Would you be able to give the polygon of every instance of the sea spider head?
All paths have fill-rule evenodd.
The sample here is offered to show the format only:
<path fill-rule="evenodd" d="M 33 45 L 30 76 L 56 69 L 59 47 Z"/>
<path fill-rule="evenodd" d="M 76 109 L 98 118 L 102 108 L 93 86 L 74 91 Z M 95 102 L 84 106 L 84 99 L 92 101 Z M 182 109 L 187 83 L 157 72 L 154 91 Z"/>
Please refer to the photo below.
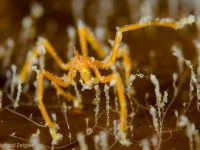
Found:
<path fill-rule="evenodd" d="M 94 66 L 93 61 L 93 59 L 87 56 L 80 55 L 77 50 L 74 50 L 75 55 L 72 60 L 72 65 L 73 69 L 78 71 L 79 72 L 81 77 L 80 81 L 81 83 L 84 87 L 84 89 L 91 89 L 93 85 L 97 83 L 98 82 L 96 78 L 91 75 L 91 73 L 90 69 Z"/>

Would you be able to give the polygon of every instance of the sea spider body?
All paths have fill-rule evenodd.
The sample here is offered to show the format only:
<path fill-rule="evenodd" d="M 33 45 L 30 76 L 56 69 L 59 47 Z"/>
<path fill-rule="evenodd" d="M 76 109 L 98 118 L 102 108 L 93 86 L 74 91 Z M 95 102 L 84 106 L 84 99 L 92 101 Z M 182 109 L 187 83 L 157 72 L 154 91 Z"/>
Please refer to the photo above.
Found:
<path fill-rule="evenodd" d="M 92 68 L 96 68 L 95 64 L 93 63 L 94 59 L 95 58 L 84 56 L 79 54 L 77 50 L 74 50 L 74 52 L 75 56 L 72 58 L 71 63 L 71 68 L 73 71 L 75 75 L 77 71 L 80 73 L 80 80 L 82 85 L 88 89 L 91 89 L 92 87 L 92 85 L 99 83 L 99 79 L 97 77 L 93 77 L 91 74 L 91 70 Z"/>
<path fill-rule="evenodd" d="M 127 130 L 127 103 L 125 93 L 121 76 L 115 72 L 107 76 L 102 76 L 98 69 L 107 70 L 111 68 L 114 65 L 117 58 L 123 58 L 125 74 L 125 85 L 127 85 L 129 80 L 131 64 L 129 53 L 127 47 L 121 47 L 120 45 L 122 38 L 122 34 L 129 31 L 135 30 L 149 26 L 157 26 L 166 27 L 174 29 L 178 29 L 183 28 L 186 24 L 190 24 L 195 21 L 194 16 L 189 16 L 188 18 L 184 18 L 177 22 L 169 19 L 163 19 L 149 20 L 145 18 L 141 19 L 138 23 L 127 25 L 117 29 L 115 38 L 111 52 L 107 58 L 104 49 L 95 38 L 89 29 L 82 23 L 78 23 L 78 30 L 82 55 L 79 54 L 77 50 L 74 50 L 74 56 L 68 63 L 64 63 L 57 54 L 55 50 L 47 39 L 41 38 L 38 41 L 32 52 L 32 54 L 29 59 L 27 59 L 23 68 L 20 74 L 20 78 L 22 82 L 25 82 L 27 78 L 27 73 L 31 65 L 31 61 L 34 57 L 38 57 L 41 52 L 47 51 L 55 61 L 60 68 L 65 71 L 68 71 L 67 77 L 58 77 L 43 69 L 41 70 L 36 70 L 37 74 L 37 102 L 42 115 L 48 126 L 51 135 L 53 139 L 52 144 L 58 144 L 61 139 L 62 139 L 62 135 L 58 133 L 59 126 L 51 120 L 44 105 L 43 100 L 43 78 L 47 78 L 51 81 L 53 86 L 61 95 L 65 97 L 69 100 L 76 102 L 76 97 L 64 91 L 62 88 L 66 88 L 72 84 L 74 78 L 79 71 L 80 75 L 80 80 L 85 89 L 91 89 L 94 84 L 101 83 L 108 83 L 115 80 L 120 109 L 120 117 L 118 130 L 120 143 L 126 145 L 129 143 L 126 138 Z M 98 56 L 106 58 L 105 60 L 101 61 L 88 56 L 87 42 L 91 44 L 92 49 L 96 52 Z M 92 71 L 94 75 L 90 73 Z"/>

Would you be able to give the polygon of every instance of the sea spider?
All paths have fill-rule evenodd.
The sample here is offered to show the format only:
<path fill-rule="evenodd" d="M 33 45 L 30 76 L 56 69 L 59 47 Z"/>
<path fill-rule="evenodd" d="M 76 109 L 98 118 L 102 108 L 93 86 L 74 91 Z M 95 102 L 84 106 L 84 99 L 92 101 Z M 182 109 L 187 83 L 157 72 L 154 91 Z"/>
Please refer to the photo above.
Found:
<path fill-rule="evenodd" d="M 122 34 L 125 32 L 142 28 L 149 26 L 159 26 L 177 29 L 184 27 L 185 24 L 190 24 L 194 22 L 194 16 L 190 16 L 187 18 L 181 19 L 180 21 L 176 22 L 170 19 L 161 19 L 152 20 L 142 19 L 137 23 L 129 25 L 124 26 L 120 28 L 117 28 L 116 35 L 112 50 L 110 55 L 103 61 L 97 60 L 92 57 L 88 57 L 87 41 L 91 44 L 92 48 L 96 51 L 99 56 L 105 57 L 105 53 L 101 45 L 97 41 L 94 37 L 90 30 L 82 23 L 78 22 L 78 30 L 82 54 L 84 55 L 80 55 L 77 50 L 74 50 L 74 56 L 68 63 L 64 63 L 59 57 L 47 39 L 41 38 L 38 41 L 34 49 L 33 49 L 31 57 L 27 60 L 21 72 L 20 77 L 21 81 L 25 83 L 27 76 L 27 72 L 31 64 L 31 60 L 39 55 L 41 49 L 46 49 L 47 51 L 53 58 L 60 68 L 68 72 L 67 79 L 57 77 L 45 70 L 37 70 L 37 95 L 36 99 L 43 117 L 49 127 L 50 133 L 53 139 L 53 144 L 57 144 L 62 138 L 62 135 L 57 132 L 59 126 L 53 122 L 52 122 L 47 112 L 43 102 L 43 79 L 44 77 L 52 81 L 54 88 L 64 96 L 67 98 L 75 101 L 76 98 L 69 93 L 65 93 L 61 87 L 67 87 L 71 84 L 73 79 L 77 74 L 79 72 L 84 85 L 90 87 L 93 85 L 100 83 L 109 83 L 112 79 L 116 81 L 117 94 L 119 98 L 120 110 L 119 139 L 122 144 L 126 144 L 127 142 L 126 138 L 127 126 L 127 104 L 125 96 L 124 91 L 122 80 L 119 74 L 113 73 L 107 76 L 102 76 L 98 69 L 103 69 L 108 70 L 113 66 L 115 62 L 118 57 L 122 57 L 124 61 L 125 75 L 125 81 L 127 85 L 131 66 L 128 50 L 120 47 L 120 45 L 122 38 Z M 91 71 L 93 71 L 95 76 L 92 76 Z"/>

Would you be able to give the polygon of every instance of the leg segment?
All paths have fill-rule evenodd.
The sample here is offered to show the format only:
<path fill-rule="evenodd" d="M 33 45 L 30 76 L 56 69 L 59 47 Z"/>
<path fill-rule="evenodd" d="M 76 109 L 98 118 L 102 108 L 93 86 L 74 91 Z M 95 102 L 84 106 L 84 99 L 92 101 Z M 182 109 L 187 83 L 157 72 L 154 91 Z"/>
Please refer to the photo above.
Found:
<path fill-rule="evenodd" d="M 127 124 L 126 120 L 127 122 L 127 105 L 125 97 L 124 92 L 123 86 L 121 78 L 118 74 L 112 74 L 105 77 L 102 77 L 100 73 L 97 68 L 93 67 L 95 68 L 92 68 L 96 76 L 102 84 L 103 83 L 107 83 L 114 79 L 116 80 L 117 91 L 119 99 L 120 109 L 120 123 L 119 132 L 121 140 L 119 140 L 123 143 L 126 142 L 126 136 Z"/>
<path fill-rule="evenodd" d="M 37 100 L 39 107 L 40 110 L 44 120 L 45 120 L 47 124 L 51 135 L 53 139 L 52 144 L 56 144 L 62 139 L 62 135 L 58 133 L 57 132 L 58 128 L 59 130 L 59 126 L 53 122 L 51 120 L 44 105 L 43 100 L 43 77 L 45 77 L 52 81 L 56 83 L 56 85 L 60 85 L 61 86 L 66 87 L 71 83 L 72 79 L 71 70 L 68 74 L 68 81 L 64 82 L 58 78 L 49 73 L 50 72 L 44 71 L 37 71 L 38 75 L 37 84 L 38 89 L 37 90 Z"/>
<path fill-rule="evenodd" d="M 117 30 L 115 38 L 114 44 L 110 58 L 105 62 L 103 68 L 105 68 L 106 69 L 111 67 L 115 62 L 117 55 L 118 49 L 122 39 L 122 34 L 125 32 L 132 31 L 149 26 L 159 26 L 164 27 L 171 28 L 176 30 L 177 29 L 183 28 L 186 24 L 190 24 L 194 22 L 194 20 L 193 16 L 189 16 L 188 18 L 185 18 L 177 22 L 169 20 L 160 20 L 141 22 L 134 24 L 125 26 L 118 29 Z"/>
<path fill-rule="evenodd" d="M 106 54 L 99 42 L 97 41 L 92 33 L 83 23 L 84 22 L 79 21 L 78 24 L 78 31 L 80 42 L 82 54 L 85 56 L 88 56 L 88 52 L 87 41 L 91 44 L 93 50 L 96 51 L 96 52 L 100 58 L 104 58 Z"/>
<path fill-rule="evenodd" d="M 76 99 L 76 97 L 72 95 L 68 92 L 65 92 L 61 87 L 56 84 L 57 83 L 52 82 L 52 86 L 63 96 L 67 99 L 70 100 L 75 101 Z"/>
<path fill-rule="evenodd" d="M 27 59 L 21 71 L 20 75 L 20 79 L 23 84 L 27 79 L 27 77 L 28 71 L 32 63 L 32 61 L 36 56 L 37 58 L 38 54 L 36 50 L 34 49 L 31 53 L 31 54 L 30 58 Z"/>
<path fill-rule="evenodd" d="M 42 100 L 43 98 L 43 76 L 42 72 L 39 72 L 38 75 L 38 82 L 37 101 L 41 112 L 43 117 L 47 124 L 51 135 L 53 139 L 52 144 L 54 145 L 58 143 L 62 138 L 62 135 L 58 133 L 57 132 L 58 128 L 59 130 L 59 126 L 51 121 L 51 120 L 47 112 L 43 102 Z"/>
<path fill-rule="evenodd" d="M 131 72 L 131 60 L 129 54 L 129 50 L 127 45 L 123 44 L 119 49 L 116 57 L 118 58 L 122 58 L 123 59 L 123 63 L 125 70 L 125 84 L 128 85 L 129 79 Z M 97 66 L 99 68 L 103 69 L 107 69 L 109 68 L 104 68 L 105 64 L 102 62 L 98 60 L 94 60 L 93 62 L 95 66 Z"/>
<path fill-rule="evenodd" d="M 26 81 L 27 77 L 28 70 L 31 66 L 31 61 L 32 63 L 33 58 L 38 57 L 38 56 L 40 52 L 41 48 L 45 48 L 47 51 L 52 57 L 61 69 L 65 70 L 69 70 L 70 64 L 70 62 L 66 64 L 64 63 L 63 62 L 57 54 L 55 50 L 51 45 L 48 40 L 47 40 L 43 38 L 39 38 L 39 39 L 36 46 L 35 47 L 32 52 L 30 58 L 27 59 L 24 66 L 23 66 L 22 70 L 20 74 L 20 78 L 23 84 Z"/>
<path fill-rule="evenodd" d="M 117 91 L 119 99 L 120 109 L 120 123 L 119 132 L 121 140 L 120 140 L 122 143 L 126 141 L 126 137 L 127 123 L 127 105 L 124 93 L 124 89 L 123 89 L 121 77 L 117 74 L 112 74 L 110 75 L 103 78 L 105 79 L 101 80 L 102 83 L 106 83 L 109 82 L 114 79 L 116 80 Z"/>
<path fill-rule="evenodd" d="M 129 56 L 129 50 L 127 45 L 123 44 L 119 49 L 118 51 L 117 58 L 121 58 L 122 56 L 123 60 L 124 65 L 123 63 L 124 66 L 125 72 L 125 83 L 127 87 L 129 80 L 129 79 L 131 72 L 131 60 Z"/>

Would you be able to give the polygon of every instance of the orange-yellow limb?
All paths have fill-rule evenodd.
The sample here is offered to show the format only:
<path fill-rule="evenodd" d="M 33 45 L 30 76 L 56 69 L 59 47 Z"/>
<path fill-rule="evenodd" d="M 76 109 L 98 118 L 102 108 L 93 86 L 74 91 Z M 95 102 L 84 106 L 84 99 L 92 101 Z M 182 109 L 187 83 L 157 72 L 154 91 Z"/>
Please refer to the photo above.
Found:
<path fill-rule="evenodd" d="M 128 50 L 125 49 L 125 47 L 120 47 L 120 44 L 122 39 L 122 35 L 123 33 L 128 31 L 135 30 L 149 26 L 159 26 L 171 28 L 176 29 L 178 29 L 177 23 L 175 22 L 170 22 L 152 21 L 148 21 L 143 23 L 138 23 L 125 26 L 118 29 L 117 30 L 115 39 L 114 44 L 110 58 L 106 61 L 104 62 L 96 60 L 95 59 L 94 64 L 99 68 L 104 69 L 108 69 L 115 63 L 116 59 L 117 58 L 122 57 L 124 62 L 125 70 L 125 82 L 127 86 L 128 82 L 130 74 L 131 68 L 131 64 Z"/>
<path fill-rule="evenodd" d="M 21 71 L 20 75 L 20 79 L 23 84 L 25 81 L 26 81 L 29 67 L 31 66 L 31 62 L 34 58 L 38 56 L 37 50 L 35 49 L 34 49 L 31 54 L 30 58 L 27 59 Z"/>
<path fill-rule="evenodd" d="M 126 139 L 126 135 L 127 125 L 126 120 L 127 122 L 127 105 L 125 97 L 124 92 L 123 86 L 121 78 L 118 74 L 112 74 L 105 77 L 101 76 L 101 75 L 97 68 L 95 67 L 92 68 L 96 76 L 102 84 L 103 83 L 107 83 L 114 79 L 116 80 L 117 91 L 119 99 L 120 109 L 120 125 L 119 132 L 120 130 L 121 141 L 125 141 Z"/>
<path fill-rule="evenodd" d="M 62 87 L 67 87 L 71 84 L 73 77 L 72 70 L 69 70 L 69 72 L 67 76 L 68 77 L 67 81 L 63 81 L 61 77 L 56 77 L 49 72 L 45 70 L 41 71 L 40 71 L 43 75 L 45 77 L 51 81 L 55 82 L 56 84 Z"/>
<path fill-rule="evenodd" d="M 105 83 L 109 82 L 114 79 L 116 80 L 117 93 L 118 93 L 120 108 L 120 125 L 119 130 L 121 141 L 126 141 L 126 137 L 127 125 L 127 105 L 125 97 L 124 92 L 123 86 L 121 78 L 118 74 L 111 74 L 111 75 L 104 77 L 104 79 L 99 82 Z"/>
<path fill-rule="evenodd" d="M 20 74 L 20 78 L 23 84 L 25 82 L 27 78 L 27 74 L 28 70 L 31 66 L 30 67 L 31 63 L 31 60 L 32 62 L 33 58 L 38 57 L 39 53 L 38 51 L 39 51 L 40 46 L 44 46 L 47 51 L 52 57 L 61 69 L 65 70 L 69 70 L 70 65 L 70 61 L 69 63 L 63 63 L 63 62 L 57 54 L 55 50 L 51 45 L 48 40 L 47 40 L 43 38 L 39 38 L 37 45 L 35 46 L 30 57 L 30 58 L 27 59 L 24 66 L 23 66 L 22 70 Z"/>
<path fill-rule="evenodd" d="M 68 100 L 70 100 L 75 101 L 76 99 L 77 98 L 70 93 L 69 92 L 65 92 L 62 88 L 55 83 L 53 81 L 52 85 L 60 94 Z"/>
<path fill-rule="evenodd" d="M 59 126 L 51 121 L 51 120 L 47 112 L 43 102 L 43 76 L 42 72 L 39 72 L 38 75 L 38 81 L 37 85 L 38 87 L 37 91 L 38 89 L 37 94 L 37 101 L 42 115 L 48 126 L 50 133 L 52 137 L 53 141 L 53 142 L 51 143 L 56 144 L 62 139 L 62 135 L 58 133 L 57 132 L 58 128 L 59 130 Z"/>
<path fill-rule="evenodd" d="M 120 47 L 118 51 L 117 58 L 121 58 L 122 56 L 123 60 L 124 65 L 123 63 L 124 66 L 125 72 L 125 82 L 126 86 L 128 85 L 131 72 L 131 60 L 129 54 L 129 50 L 127 45 L 124 45 Z"/>
<path fill-rule="evenodd" d="M 95 38 L 91 31 L 80 21 L 79 20 L 78 27 L 78 31 L 80 43 L 81 49 L 83 56 L 88 56 L 88 51 L 87 42 L 89 42 L 92 47 L 93 50 L 96 51 L 97 55 L 101 58 L 104 58 L 106 55 L 105 51 L 104 51 L 102 46 L 101 45 Z"/>
<path fill-rule="evenodd" d="M 53 143 L 56 144 L 61 140 L 62 136 L 61 134 L 57 133 L 58 128 L 59 129 L 58 125 L 57 125 L 53 122 L 51 120 L 44 105 L 43 100 L 43 77 L 45 77 L 50 80 L 57 84 L 55 85 L 61 85 L 59 86 L 65 87 L 69 86 L 71 82 L 73 77 L 71 71 L 69 71 L 68 76 L 68 80 L 65 82 L 61 80 L 61 79 L 54 76 L 50 73 L 49 72 L 44 70 L 45 71 L 38 71 L 37 88 L 38 86 L 37 93 L 37 101 L 42 115 L 44 120 L 45 120 L 49 128 L 50 132 L 51 135 L 53 139 Z"/>
<path fill-rule="evenodd" d="M 172 22 L 156 21 L 149 21 L 142 23 L 138 23 L 125 26 L 118 29 L 117 30 L 114 43 L 113 50 L 112 48 L 112 53 L 110 57 L 106 63 L 104 64 L 103 68 L 105 68 L 105 69 L 109 68 L 114 64 L 116 59 L 119 46 L 122 39 L 122 34 L 125 32 L 132 31 L 130 30 L 135 30 L 149 26 L 157 26 L 166 27 L 174 29 L 178 29 L 179 27 L 176 22 Z"/>

